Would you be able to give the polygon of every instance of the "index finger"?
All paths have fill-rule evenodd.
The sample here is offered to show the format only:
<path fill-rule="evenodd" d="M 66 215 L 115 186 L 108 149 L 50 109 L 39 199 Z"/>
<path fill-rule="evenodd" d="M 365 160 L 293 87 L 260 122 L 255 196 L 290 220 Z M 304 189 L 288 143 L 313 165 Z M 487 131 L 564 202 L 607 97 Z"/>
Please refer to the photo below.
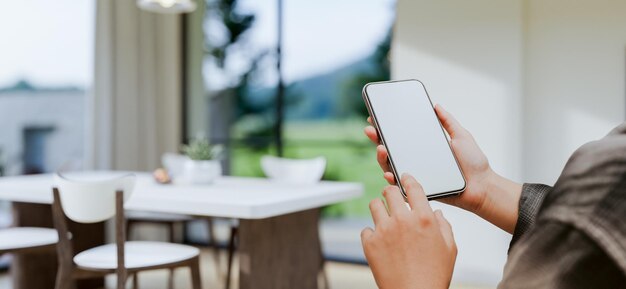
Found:
<path fill-rule="evenodd" d="M 421 185 L 411 176 L 407 174 L 403 174 L 401 178 L 401 183 L 407 196 L 408 202 L 412 210 L 416 211 L 421 214 L 431 214 L 433 213 L 425 193 Z"/>
<path fill-rule="evenodd" d="M 409 209 L 407 208 L 399 188 L 396 186 L 387 186 L 383 192 L 389 208 L 389 212 L 390 216 L 395 216 L 407 213 L 409 213 Z"/>

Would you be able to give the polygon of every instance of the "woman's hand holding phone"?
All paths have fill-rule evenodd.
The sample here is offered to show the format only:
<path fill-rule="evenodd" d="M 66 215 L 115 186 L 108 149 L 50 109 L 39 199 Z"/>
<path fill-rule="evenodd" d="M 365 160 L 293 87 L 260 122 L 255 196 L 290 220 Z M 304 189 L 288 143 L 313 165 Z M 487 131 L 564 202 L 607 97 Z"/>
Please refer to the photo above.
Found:
<path fill-rule="evenodd" d="M 517 221 L 519 200 L 521 192 L 521 185 L 500 176 L 492 170 L 485 155 L 477 144 L 470 132 L 465 129 L 453 116 L 439 105 L 435 105 L 435 110 L 439 119 L 450 138 L 450 144 L 456 156 L 467 182 L 465 191 L 459 195 L 437 200 L 452 205 L 453 205 L 474 213 L 506 231 L 512 233 Z M 366 126 L 365 133 L 369 139 L 377 145 L 377 159 L 384 172 L 384 178 L 391 184 L 396 184 L 396 180 L 390 170 L 388 162 L 388 155 L 385 147 L 380 142 L 376 129 L 372 126 Z M 371 118 L 367 120 L 371 123 Z"/>

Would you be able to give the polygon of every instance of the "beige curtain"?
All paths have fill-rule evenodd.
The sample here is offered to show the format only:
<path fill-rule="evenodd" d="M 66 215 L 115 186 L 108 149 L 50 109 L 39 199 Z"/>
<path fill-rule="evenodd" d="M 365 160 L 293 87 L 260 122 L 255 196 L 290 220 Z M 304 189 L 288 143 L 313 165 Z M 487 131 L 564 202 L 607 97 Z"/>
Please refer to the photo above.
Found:
<path fill-rule="evenodd" d="M 98 0 L 96 15 L 95 64 L 94 88 L 93 97 L 90 106 L 92 112 L 90 144 L 88 148 L 91 158 L 90 167 L 96 169 L 141 170 L 151 170 L 159 166 L 161 153 L 177 151 L 181 137 L 181 84 L 182 59 L 181 50 L 181 23 L 180 16 L 158 14 L 142 11 L 136 7 L 135 1 L 125 0 Z"/>

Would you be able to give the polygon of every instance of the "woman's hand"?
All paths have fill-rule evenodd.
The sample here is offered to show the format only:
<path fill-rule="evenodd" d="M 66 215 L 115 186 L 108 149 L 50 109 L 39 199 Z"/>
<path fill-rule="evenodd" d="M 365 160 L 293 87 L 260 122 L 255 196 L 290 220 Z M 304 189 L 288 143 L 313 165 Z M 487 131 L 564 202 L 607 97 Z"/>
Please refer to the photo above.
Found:
<path fill-rule="evenodd" d="M 522 186 L 498 175 L 492 170 L 486 157 L 475 141 L 472 135 L 448 112 L 439 105 L 435 105 L 435 110 L 440 121 L 450 137 L 450 144 L 465 176 L 467 182 L 465 191 L 461 195 L 439 199 L 439 201 L 456 206 L 477 214 L 492 223 L 506 231 L 512 233 L 516 225 L 518 204 Z M 376 130 L 372 125 L 365 128 L 365 133 L 371 141 L 377 144 L 377 159 L 384 172 L 384 177 L 391 185 L 396 183 L 394 177 L 389 168 L 388 155 L 385 147 L 381 145 Z M 371 118 L 367 119 L 371 123 Z"/>
<path fill-rule="evenodd" d="M 361 237 L 365 254 L 379 288 L 383 289 L 422 288 L 448 288 L 454 268 L 457 251 L 451 227 L 440 211 L 433 212 L 421 186 L 412 176 L 404 175 L 401 181 L 406 193 L 410 208 L 406 205 L 398 187 L 394 186 L 387 187 L 383 193 L 387 202 L 388 210 L 380 199 L 374 199 L 370 204 L 371 213 L 376 227 L 362 230 Z"/>

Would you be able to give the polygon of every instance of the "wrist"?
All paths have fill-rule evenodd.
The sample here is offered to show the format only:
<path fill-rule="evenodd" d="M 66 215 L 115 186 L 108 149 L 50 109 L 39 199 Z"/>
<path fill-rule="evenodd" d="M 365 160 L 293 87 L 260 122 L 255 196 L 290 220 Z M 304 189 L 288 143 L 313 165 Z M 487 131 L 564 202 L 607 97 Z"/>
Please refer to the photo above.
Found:
<path fill-rule="evenodd" d="M 510 233 L 513 233 L 518 216 L 518 207 L 521 194 L 522 185 L 506 178 L 489 169 L 485 181 L 485 188 L 483 201 L 474 213 L 485 219 L 493 224 Z"/>

